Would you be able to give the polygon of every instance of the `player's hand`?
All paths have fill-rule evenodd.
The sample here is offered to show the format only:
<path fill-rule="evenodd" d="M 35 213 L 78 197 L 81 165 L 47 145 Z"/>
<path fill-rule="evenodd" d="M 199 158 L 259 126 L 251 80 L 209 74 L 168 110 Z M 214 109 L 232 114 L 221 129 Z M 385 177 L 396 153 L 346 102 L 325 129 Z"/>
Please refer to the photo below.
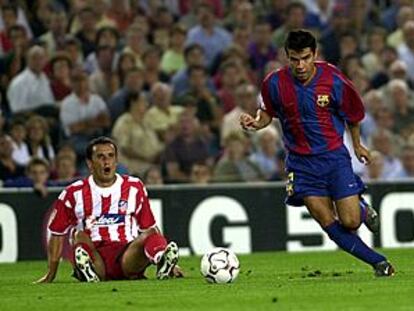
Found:
<path fill-rule="evenodd" d="M 251 131 L 255 131 L 258 129 L 258 125 L 257 122 L 254 117 L 246 113 L 242 113 L 239 118 L 239 121 L 241 126 L 244 130 Z"/>
<path fill-rule="evenodd" d="M 176 278 L 180 278 L 184 277 L 184 274 L 182 268 L 180 266 L 176 265 L 171 272 L 172 276 Z"/>
<path fill-rule="evenodd" d="M 371 163 L 372 159 L 372 157 L 369 150 L 365 147 L 362 145 L 358 145 L 360 146 L 354 146 L 354 148 L 355 154 L 359 161 L 364 164 L 367 165 Z"/>
<path fill-rule="evenodd" d="M 53 281 L 55 277 L 56 276 L 52 275 L 48 272 L 48 273 L 44 275 L 44 276 L 37 280 L 32 283 L 35 284 L 49 283 L 53 282 Z"/>

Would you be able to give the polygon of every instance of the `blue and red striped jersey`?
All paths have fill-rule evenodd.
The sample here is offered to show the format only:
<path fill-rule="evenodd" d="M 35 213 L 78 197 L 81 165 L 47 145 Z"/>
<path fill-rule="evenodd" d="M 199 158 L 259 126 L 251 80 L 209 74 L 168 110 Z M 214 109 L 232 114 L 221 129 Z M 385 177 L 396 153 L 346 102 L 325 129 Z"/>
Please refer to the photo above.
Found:
<path fill-rule="evenodd" d="M 288 151 L 305 155 L 312 155 L 319 154 L 336 149 L 343 145 L 343 136 L 345 128 L 345 123 L 353 123 L 360 122 L 364 117 L 365 112 L 362 100 L 351 81 L 347 78 L 334 66 L 326 62 L 315 62 L 317 71 L 314 76 L 307 84 L 303 84 L 293 76 L 289 67 L 287 66 L 271 73 L 264 79 L 261 90 L 262 101 L 260 107 L 271 116 L 279 119 L 282 127 L 284 144 Z"/>

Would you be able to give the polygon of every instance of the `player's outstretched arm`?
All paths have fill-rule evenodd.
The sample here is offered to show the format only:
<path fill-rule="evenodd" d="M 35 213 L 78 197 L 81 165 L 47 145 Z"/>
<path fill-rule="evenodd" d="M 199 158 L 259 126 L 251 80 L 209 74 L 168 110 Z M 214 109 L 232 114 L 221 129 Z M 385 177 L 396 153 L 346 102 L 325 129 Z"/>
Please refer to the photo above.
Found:
<path fill-rule="evenodd" d="M 64 235 L 52 235 L 48 244 L 48 270 L 46 274 L 38 280 L 33 283 L 51 283 L 55 279 L 59 264 L 62 252 L 64 241 Z"/>
<path fill-rule="evenodd" d="M 252 130 L 254 131 L 259 130 L 265 127 L 272 121 L 272 117 L 266 112 L 263 110 L 259 109 L 258 108 L 257 113 L 255 118 L 249 114 L 245 113 L 241 114 L 239 119 L 241 127 L 245 130 Z"/>

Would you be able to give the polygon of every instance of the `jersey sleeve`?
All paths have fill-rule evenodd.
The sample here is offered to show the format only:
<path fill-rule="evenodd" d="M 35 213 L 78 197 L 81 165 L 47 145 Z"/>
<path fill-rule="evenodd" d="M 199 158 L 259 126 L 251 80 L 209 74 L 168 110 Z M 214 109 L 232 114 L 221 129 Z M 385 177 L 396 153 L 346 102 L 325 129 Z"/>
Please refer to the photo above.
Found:
<path fill-rule="evenodd" d="M 138 226 L 139 231 L 144 231 L 156 225 L 155 219 L 150 206 L 147 190 L 146 189 L 142 182 L 140 182 L 136 200 L 137 204 L 136 209 L 135 216 Z"/>
<path fill-rule="evenodd" d="M 54 204 L 54 209 L 52 213 L 49 228 L 52 234 L 59 235 L 63 235 L 67 234 L 68 230 L 77 223 L 76 218 L 74 211 L 74 204 L 75 206 L 74 198 L 72 193 L 67 191 L 68 190 L 63 190 Z"/>
<path fill-rule="evenodd" d="M 264 111 L 272 117 L 276 118 L 278 117 L 276 112 L 272 105 L 272 100 L 274 101 L 276 100 L 275 95 L 276 92 L 277 94 L 277 85 L 275 85 L 273 77 L 274 77 L 276 73 L 272 72 L 272 73 L 268 74 L 264 80 L 263 81 L 261 87 L 261 91 L 259 95 L 257 100 L 258 104 L 258 108 Z"/>
<path fill-rule="evenodd" d="M 340 106 L 339 107 L 340 113 L 347 123 L 357 123 L 363 120 L 365 115 L 365 111 L 362 99 L 355 87 L 351 81 L 345 78 L 343 78 L 342 98 L 340 102 Z"/>

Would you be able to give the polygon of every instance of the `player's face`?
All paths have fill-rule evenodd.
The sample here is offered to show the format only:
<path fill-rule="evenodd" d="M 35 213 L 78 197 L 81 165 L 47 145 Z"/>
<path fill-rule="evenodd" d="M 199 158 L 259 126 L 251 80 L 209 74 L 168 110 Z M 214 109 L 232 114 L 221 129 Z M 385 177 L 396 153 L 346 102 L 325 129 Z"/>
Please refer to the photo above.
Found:
<path fill-rule="evenodd" d="M 112 144 L 98 144 L 93 147 L 92 159 L 87 161 L 88 166 L 91 173 L 97 185 L 102 186 L 110 186 L 115 181 L 115 177 L 117 161 L 117 156 L 115 148 Z"/>
<path fill-rule="evenodd" d="M 289 65 L 292 70 L 294 76 L 299 80 L 303 82 L 307 82 L 313 75 L 315 71 L 315 64 L 314 64 L 316 57 L 316 53 L 312 52 L 311 48 L 306 48 L 300 51 L 295 51 L 288 48 L 288 57 Z"/>

